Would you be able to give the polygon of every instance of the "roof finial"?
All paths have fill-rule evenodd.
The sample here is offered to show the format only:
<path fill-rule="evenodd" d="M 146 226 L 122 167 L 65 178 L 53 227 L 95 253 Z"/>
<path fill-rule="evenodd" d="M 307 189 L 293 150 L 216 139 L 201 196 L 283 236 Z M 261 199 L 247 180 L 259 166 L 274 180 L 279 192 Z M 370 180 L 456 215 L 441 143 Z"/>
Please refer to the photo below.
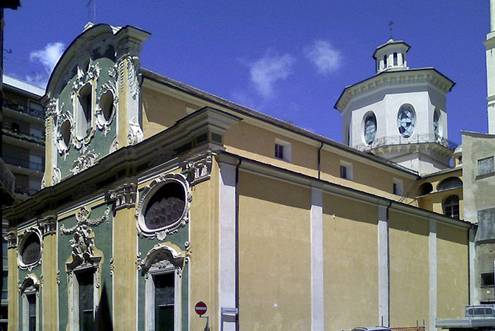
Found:
<path fill-rule="evenodd" d="M 393 39 L 393 29 L 394 23 L 391 19 L 391 22 L 390 20 L 388 24 L 389 28 L 389 39 Z"/>

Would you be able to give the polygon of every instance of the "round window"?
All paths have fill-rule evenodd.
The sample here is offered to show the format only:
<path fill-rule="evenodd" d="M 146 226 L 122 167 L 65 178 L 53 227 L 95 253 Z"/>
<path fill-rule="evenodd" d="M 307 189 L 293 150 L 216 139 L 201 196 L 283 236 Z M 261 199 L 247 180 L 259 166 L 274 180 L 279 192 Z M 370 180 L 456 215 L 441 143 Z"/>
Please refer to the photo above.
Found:
<path fill-rule="evenodd" d="M 110 91 L 106 91 L 101 97 L 100 101 L 100 105 L 103 117 L 106 122 L 109 122 L 112 116 L 114 111 L 114 107 L 113 102 L 114 100 L 113 95 Z"/>
<path fill-rule="evenodd" d="M 186 208 L 186 192 L 183 185 L 175 181 L 170 181 L 161 186 L 151 198 L 146 206 L 144 214 L 144 221 L 145 225 L 148 230 L 157 230 L 173 226 L 182 219 Z"/>
<path fill-rule="evenodd" d="M 369 145 L 372 144 L 375 139 L 377 129 L 377 125 L 376 118 L 374 114 L 375 113 L 370 112 L 365 116 L 364 121 L 364 139 L 365 143 Z"/>
<path fill-rule="evenodd" d="M 38 235 L 34 233 L 29 233 L 25 239 L 20 253 L 23 264 L 28 265 L 34 264 L 34 263 L 38 262 L 41 256 L 41 247 L 40 240 Z"/>
<path fill-rule="evenodd" d="M 408 138 L 413 134 L 415 123 L 416 118 L 414 108 L 410 105 L 404 105 L 400 107 L 398 114 L 397 123 L 399 132 L 403 137 Z"/>
<path fill-rule="evenodd" d="M 439 110 L 437 109 L 435 109 L 433 117 L 433 128 L 436 139 L 437 138 L 441 135 L 440 128 L 440 118 L 441 114 Z"/>

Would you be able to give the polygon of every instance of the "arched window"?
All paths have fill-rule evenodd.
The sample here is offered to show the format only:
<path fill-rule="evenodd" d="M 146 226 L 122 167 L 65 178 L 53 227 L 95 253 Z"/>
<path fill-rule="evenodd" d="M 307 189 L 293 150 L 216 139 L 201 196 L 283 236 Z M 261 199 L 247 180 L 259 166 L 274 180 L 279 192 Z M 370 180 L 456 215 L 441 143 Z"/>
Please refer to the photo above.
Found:
<path fill-rule="evenodd" d="M 423 183 L 419 188 L 419 195 L 425 195 L 431 193 L 433 189 L 432 184 L 427 182 L 428 183 Z"/>
<path fill-rule="evenodd" d="M 447 190 L 449 189 L 462 188 L 463 184 L 461 180 L 459 178 L 455 177 L 450 177 L 440 182 L 437 186 L 437 191 Z"/>
<path fill-rule="evenodd" d="M 75 118 L 76 126 L 76 136 L 81 139 L 87 136 L 88 131 L 91 127 L 92 123 L 92 86 L 89 82 L 79 90 L 77 98 L 77 109 Z"/>
<path fill-rule="evenodd" d="M 39 281 L 34 275 L 26 276 L 26 277 L 20 287 L 21 297 L 21 307 L 22 315 L 21 322 L 21 330 L 39 330 L 39 319 L 40 315 L 39 306 Z"/>
<path fill-rule="evenodd" d="M 443 206 L 444 214 L 449 217 L 458 219 L 459 217 L 459 200 L 458 196 L 454 195 L 447 197 L 444 201 Z"/>

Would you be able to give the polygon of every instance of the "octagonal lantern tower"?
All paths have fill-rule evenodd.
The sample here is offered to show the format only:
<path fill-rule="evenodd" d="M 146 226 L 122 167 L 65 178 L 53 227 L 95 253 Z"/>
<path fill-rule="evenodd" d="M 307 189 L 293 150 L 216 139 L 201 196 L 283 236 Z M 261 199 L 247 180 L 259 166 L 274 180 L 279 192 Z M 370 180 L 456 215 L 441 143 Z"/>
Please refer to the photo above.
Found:
<path fill-rule="evenodd" d="M 377 71 L 373 76 L 345 88 L 336 103 L 335 107 L 344 117 L 344 140 L 349 146 L 381 156 L 413 170 L 423 175 L 448 168 L 454 147 L 448 140 L 446 98 L 447 94 L 453 87 L 455 83 L 433 67 L 417 68 L 409 68 L 406 55 L 411 47 L 405 41 L 389 39 L 386 43 L 377 47 L 373 54 Z"/>

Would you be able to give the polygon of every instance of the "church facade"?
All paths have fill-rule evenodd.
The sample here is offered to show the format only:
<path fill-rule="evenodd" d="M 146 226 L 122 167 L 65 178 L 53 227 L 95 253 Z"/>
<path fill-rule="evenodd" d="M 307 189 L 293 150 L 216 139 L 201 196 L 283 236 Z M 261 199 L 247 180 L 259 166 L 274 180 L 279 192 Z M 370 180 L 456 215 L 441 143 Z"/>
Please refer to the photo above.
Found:
<path fill-rule="evenodd" d="M 139 53 L 149 34 L 132 26 L 118 27 L 100 24 L 87 26 L 62 55 L 51 77 L 44 97 L 46 112 L 46 162 L 42 190 L 29 199 L 4 211 L 8 220 L 9 302 L 9 330 L 204 330 L 207 322 L 212 330 L 347 330 L 357 326 L 382 325 L 401 328 L 422 325 L 433 331 L 437 318 L 461 318 L 473 292 L 474 265 L 472 257 L 474 225 L 463 219 L 462 167 L 458 154 L 447 142 L 446 95 L 454 83 L 434 68 L 410 69 L 405 59 L 409 44 L 391 40 L 376 50 L 377 74 L 365 82 L 346 88 L 335 107 L 344 114 L 347 144 L 341 144 L 142 68 Z M 194 305 L 201 300 L 209 309 L 203 317 L 195 314 Z M 448 159 L 457 157 L 455 165 L 449 168 Z M 386 126 L 381 123 L 390 116 L 394 119 Z"/>

